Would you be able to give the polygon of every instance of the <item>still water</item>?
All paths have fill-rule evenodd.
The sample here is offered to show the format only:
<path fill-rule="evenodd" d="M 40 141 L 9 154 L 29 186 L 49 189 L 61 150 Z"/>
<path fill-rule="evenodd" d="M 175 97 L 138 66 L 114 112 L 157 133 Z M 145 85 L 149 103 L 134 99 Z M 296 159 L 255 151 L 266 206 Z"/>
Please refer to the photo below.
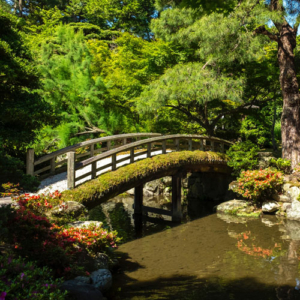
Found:
<path fill-rule="evenodd" d="M 114 276 L 114 286 L 108 299 L 160 299 L 247 300 L 300 299 L 300 223 L 281 219 L 274 216 L 270 216 L 252 220 L 234 217 L 229 215 L 209 214 L 207 209 L 201 212 L 198 219 L 190 220 L 186 209 L 186 222 L 177 226 L 162 223 L 157 226 L 146 222 L 142 237 L 133 239 L 136 233 L 130 216 L 132 212 L 132 199 L 116 199 L 102 207 L 102 212 L 106 217 L 107 226 L 117 230 L 122 228 L 121 232 L 124 236 L 124 242 L 117 251 L 120 262 L 120 269 Z M 161 207 L 167 208 L 169 203 L 159 200 L 153 201 Z"/>

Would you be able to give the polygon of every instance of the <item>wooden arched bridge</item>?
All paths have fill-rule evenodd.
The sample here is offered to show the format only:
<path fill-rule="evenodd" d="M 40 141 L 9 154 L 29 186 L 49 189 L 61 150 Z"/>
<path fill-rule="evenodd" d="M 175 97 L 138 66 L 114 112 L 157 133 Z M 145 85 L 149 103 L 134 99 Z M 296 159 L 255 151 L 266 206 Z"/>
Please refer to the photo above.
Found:
<path fill-rule="evenodd" d="M 135 188 L 135 214 L 141 214 L 143 210 L 172 216 L 173 220 L 179 220 L 181 213 L 181 179 L 187 171 L 217 172 L 226 173 L 231 172 L 227 165 L 227 158 L 223 153 L 233 143 L 217 138 L 198 135 L 163 135 L 156 133 L 137 133 L 135 134 L 126 134 L 104 137 L 83 142 L 57 151 L 34 160 L 34 149 L 29 149 L 27 153 L 27 174 L 34 175 L 50 176 L 60 171 L 62 166 L 67 165 L 67 173 L 68 191 L 63 192 L 63 198 L 80 202 L 91 208 L 131 188 Z M 172 175 L 172 211 L 161 210 L 143 206 L 143 183 L 168 175 Z M 139 174 L 138 168 L 142 167 L 140 160 L 148 158 L 147 171 Z M 120 168 L 125 165 L 134 165 L 131 172 L 126 172 L 126 167 Z M 98 176 L 97 185 L 90 179 L 94 179 Z M 172 152 L 181 151 L 180 157 Z M 164 159 L 168 163 L 161 163 Z M 85 184 L 79 185 L 84 180 Z M 101 185 L 101 181 L 107 183 Z M 85 152 L 80 153 L 83 148 Z M 125 175 L 126 179 L 122 180 Z"/>

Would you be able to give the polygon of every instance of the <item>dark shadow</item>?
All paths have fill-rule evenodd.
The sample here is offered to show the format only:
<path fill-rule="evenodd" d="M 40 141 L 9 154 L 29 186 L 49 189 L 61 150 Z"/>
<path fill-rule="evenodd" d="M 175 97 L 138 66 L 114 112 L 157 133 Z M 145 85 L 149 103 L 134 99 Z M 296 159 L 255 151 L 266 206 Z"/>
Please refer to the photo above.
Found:
<path fill-rule="evenodd" d="M 128 276 L 126 282 L 122 281 L 122 289 L 117 290 L 121 283 L 116 279 L 113 290 L 108 296 L 109 299 L 114 300 L 139 299 L 182 300 L 267 300 L 300 300 L 300 292 L 293 287 L 285 285 L 283 286 L 269 285 L 259 282 L 255 278 L 247 277 L 238 279 L 226 280 L 220 277 L 212 277 L 198 278 L 194 276 L 175 276 L 164 278 L 159 278 L 152 281 L 140 282 L 133 282 Z"/>

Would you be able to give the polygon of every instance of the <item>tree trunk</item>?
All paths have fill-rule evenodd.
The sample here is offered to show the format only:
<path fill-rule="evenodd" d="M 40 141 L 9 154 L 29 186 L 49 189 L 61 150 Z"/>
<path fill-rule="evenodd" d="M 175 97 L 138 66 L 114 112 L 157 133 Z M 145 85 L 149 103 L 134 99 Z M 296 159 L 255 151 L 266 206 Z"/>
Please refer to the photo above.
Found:
<path fill-rule="evenodd" d="M 291 160 L 291 164 L 293 168 L 300 162 L 300 100 L 299 85 L 296 76 L 296 70 L 293 50 L 296 46 L 296 31 L 286 22 L 281 25 L 280 35 L 278 39 L 278 61 L 280 69 L 280 83 L 282 91 L 283 101 L 283 109 L 281 121 L 282 141 L 282 157 Z"/>

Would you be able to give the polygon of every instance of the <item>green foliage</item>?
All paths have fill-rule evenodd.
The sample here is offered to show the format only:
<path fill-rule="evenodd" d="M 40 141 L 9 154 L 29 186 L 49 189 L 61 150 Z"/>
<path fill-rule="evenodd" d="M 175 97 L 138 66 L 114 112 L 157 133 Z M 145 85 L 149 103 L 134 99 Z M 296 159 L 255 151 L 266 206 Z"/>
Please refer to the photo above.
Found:
<path fill-rule="evenodd" d="M 11 156 L 7 154 L 2 150 L 0 150 L 0 186 L 5 183 L 10 182 L 15 184 L 19 183 L 21 187 L 25 190 L 30 191 L 36 191 L 40 183 L 37 178 L 23 173 L 25 168 L 25 167 L 23 162 L 19 159 Z M 0 194 L 1 192 L 1 186 L 0 188 Z"/>
<path fill-rule="evenodd" d="M 62 282 L 62 279 L 53 279 L 53 271 L 46 267 L 40 268 L 33 262 L 28 262 L 21 258 L 14 258 L 10 255 L 7 254 L 0 257 L 0 290 L 6 293 L 5 300 L 20 299 L 33 299 L 31 298 L 42 300 L 60 300 L 67 299 L 67 293 L 60 291 L 59 287 Z"/>
<path fill-rule="evenodd" d="M 250 170 L 256 169 L 258 166 L 258 160 L 257 162 L 259 148 L 258 147 L 258 146 L 254 144 L 250 141 L 246 141 L 244 142 L 240 142 L 236 143 L 230 147 L 226 154 L 227 154 L 230 159 L 228 162 L 228 166 L 232 167 L 234 171 L 233 174 L 234 175 L 238 177 L 241 171 Z"/>
<path fill-rule="evenodd" d="M 155 112 L 163 107 L 167 107 L 179 112 L 182 117 L 188 122 L 197 123 L 206 130 L 207 134 L 212 135 L 215 127 L 222 118 L 225 112 L 228 113 L 228 108 L 236 107 L 241 101 L 243 80 L 220 75 L 213 71 L 208 69 L 202 69 L 203 65 L 198 63 L 190 63 L 188 64 L 180 64 L 169 70 L 158 80 L 150 84 L 144 91 L 139 98 L 137 107 L 140 112 Z"/>
<path fill-rule="evenodd" d="M 29 50 L 24 44 L 24 39 L 21 30 L 22 23 L 19 19 L 0 9 L 0 92 L 1 96 L 0 103 L 0 137 L 0 147 L 7 153 L 11 155 L 18 156 L 25 152 L 27 144 L 35 138 L 35 130 L 40 128 L 42 124 L 47 122 L 47 112 L 48 108 L 37 93 L 39 86 L 39 77 Z"/>
<path fill-rule="evenodd" d="M 283 174 L 277 170 L 267 169 L 263 169 L 265 170 L 242 171 L 240 176 L 238 179 L 238 186 L 232 190 L 244 197 L 257 203 L 261 202 L 269 197 L 276 192 L 280 191 L 280 189 L 283 183 Z"/>
<path fill-rule="evenodd" d="M 269 162 L 269 166 L 272 167 L 273 167 L 286 174 L 290 173 L 291 171 L 291 161 L 286 159 L 278 158 L 279 159 L 272 158 Z"/>

